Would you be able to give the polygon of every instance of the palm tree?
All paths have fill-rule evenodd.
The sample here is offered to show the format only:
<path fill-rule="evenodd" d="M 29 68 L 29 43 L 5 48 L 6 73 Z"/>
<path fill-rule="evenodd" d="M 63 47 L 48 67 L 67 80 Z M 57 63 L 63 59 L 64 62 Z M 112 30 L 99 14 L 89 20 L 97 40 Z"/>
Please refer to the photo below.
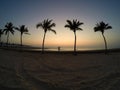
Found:
<path fill-rule="evenodd" d="M 98 23 L 97 23 L 95 28 L 94 26 L 94 30 L 95 32 L 100 31 L 101 32 L 105 43 L 105 54 L 107 54 L 107 43 L 106 39 L 104 35 L 105 30 L 112 29 L 112 26 L 109 26 L 109 24 L 106 24 L 102 21 Z"/>
<path fill-rule="evenodd" d="M 11 34 L 9 33 L 14 34 L 14 30 L 15 28 L 11 22 L 7 23 L 5 26 L 5 30 L 4 28 L 3 33 L 4 31 L 7 36 L 7 44 L 8 46 L 9 38 L 9 34 Z"/>
<path fill-rule="evenodd" d="M 67 20 L 67 24 L 64 26 L 71 29 L 69 30 L 72 30 L 73 31 L 75 36 L 74 49 L 74 54 L 76 54 L 76 31 L 81 30 L 83 29 L 79 27 L 84 24 L 84 23 L 77 20 L 78 19 L 74 20 L 73 18 L 73 21 Z"/>
<path fill-rule="evenodd" d="M 24 26 L 26 25 L 21 25 L 21 27 L 20 25 L 18 29 L 17 26 L 15 29 L 19 31 L 20 33 L 20 37 L 21 45 L 22 47 L 22 38 L 23 34 L 29 34 L 28 31 L 27 27 Z"/>
<path fill-rule="evenodd" d="M 43 43 L 42 44 L 42 53 L 44 53 L 44 46 L 45 38 L 47 31 L 51 31 L 56 34 L 56 31 L 51 28 L 56 26 L 56 24 L 51 22 L 54 20 L 45 19 L 45 20 L 37 24 L 36 27 L 37 28 L 41 27 L 44 31 Z"/>
<path fill-rule="evenodd" d="M 4 30 L 0 29 L 0 44 L 1 42 L 1 37 L 3 33 L 3 31 Z"/>

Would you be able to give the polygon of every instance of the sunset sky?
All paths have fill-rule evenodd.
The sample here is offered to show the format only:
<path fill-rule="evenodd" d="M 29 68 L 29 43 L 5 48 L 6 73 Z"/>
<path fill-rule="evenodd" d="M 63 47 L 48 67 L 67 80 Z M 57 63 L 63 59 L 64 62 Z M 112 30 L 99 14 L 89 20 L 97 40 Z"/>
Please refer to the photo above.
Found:
<path fill-rule="evenodd" d="M 23 43 L 28 45 L 41 46 L 42 41 L 43 37 L 43 33 L 44 33 L 42 29 L 36 29 L 36 24 L 37 24 L 45 19 L 50 18 L 48 19 L 53 19 L 53 22 L 56 23 L 56 27 L 52 29 L 56 30 L 57 34 L 51 33 L 53 32 L 48 32 L 46 36 L 45 46 L 47 47 L 51 46 L 56 47 L 60 46 L 63 47 L 72 47 L 74 43 L 74 33 L 68 29 L 64 27 L 66 23 L 67 18 L 68 19 L 72 20 L 73 19 L 77 19 L 84 23 L 85 24 L 80 27 L 84 30 L 82 31 L 78 31 L 77 34 L 77 47 L 81 48 L 104 48 L 104 43 L 103 38 L 100 31 L 95 33 L 93 29 L 96 23 L 102 21 L 108 23 L 114 28 L 106 31 L 105 34 L 108 44 L 108 48 L 120 48 L 120 0 L 0 0 L 0 28 L 4 28 L 4 26 L 7 22 L 11 22 L 16 26 L 22 25 L 26 25 L 28 27 L 30 35 L 24 35 L 23 38 Z M 14 35 L 10 35 L 10 42 L 13 43 L 20 43 L 20 34 L 17 30 Z M 6 36 L 2 36 L 2 41 L 6 42 Z"/>

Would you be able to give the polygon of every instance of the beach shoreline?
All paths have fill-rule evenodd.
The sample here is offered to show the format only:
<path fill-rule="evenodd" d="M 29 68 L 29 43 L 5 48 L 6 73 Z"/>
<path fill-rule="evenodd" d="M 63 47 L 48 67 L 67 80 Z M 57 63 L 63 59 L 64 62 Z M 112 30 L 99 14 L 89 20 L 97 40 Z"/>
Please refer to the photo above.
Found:
<path fill-rule="evenodd" d="M 0 49 L 6 50 L 17 51 L 30 52 L 36 52 L 41 53 L 42 52 L 41 48 L 35 47 L 27 47 L 29 46 L 25 47 L 20 47 L 22 46 L 18 47 L 0 47 Z M 79 54 L 85 54 L 98 53 L 105 53 L 105 50 L 103 49 L 99 49 L 97 50 L 77 50 L 76 52 Z M 56 49 L 57 50 L 53 50 L 50 48 L 45 48 L 45 53 L 70 53 L 68 54 L 73 53 L 75 52 L 73 50 L 69 50 L 67 51 L 68 50 L 63 51 L 65 50 L 59 51 Z M 110 53 L 119 53 L 120 52 L 120 48 L 114 48 L 112 49 L 108 49 L 107 52 Z"/>

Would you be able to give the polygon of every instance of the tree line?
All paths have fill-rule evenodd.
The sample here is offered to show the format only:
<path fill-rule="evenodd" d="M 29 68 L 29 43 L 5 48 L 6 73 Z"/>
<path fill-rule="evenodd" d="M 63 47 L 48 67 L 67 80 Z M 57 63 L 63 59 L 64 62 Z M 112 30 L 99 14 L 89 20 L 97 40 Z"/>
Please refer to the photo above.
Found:
<path fill-rule="evenodd" d="M 22 38 L 23 34 L 30 34 L 27 32 L 29 32 L 28 28 L 24 25 L 18 26 L 20 27 L 16 27 L 11 23 L 13 22 L 10 22 L 6 24 L 4 28 L 5 29 L 0 29 L 0 43 L 1 41 L 1 37 L 3 34 L 7 35 L 7 42 L 6 42 L 8 46 L 9 38 L 9 37 L 10 32 L 13 36 L 15 31 L 16 30 L 20 32 L 20 43 L 21 47 L 23 45 L 22 42 Z M 46 19 L 44 20 L 43 21 L 38 23 L 37 25 L 36 23 L 36 28 L 42 28 L 44 31 L 44 33 L 42 45 L 42 51 L 44 54 L 44 45 L 46 34 L 48 31 L 52 31 L 55 35 L 56 33 L 57 32 L 53 29 L 51 29 L 57 25 L 54 23 L 53 24 L 53 20 Z M 82 31 L 83 29 L 79 27 L 84 24 L 84 23 L 76 19 L 72 19 L 74 20 L 66 20 L 67 24 L 66 23 L 64 27 L 67 28 L 68 28 L 73 31 L 75 40 L 74 41 L 74 54 L 76 54 L 76 41 L 77 37 L 76 35 L 76 31 L 80 31 L 78 30 Z M 97 23 L 93 29 L 96 33 L 97 32 L 100 31 L 102 34 L 104 40 L 105 46 L 105 53 L 107 53 L 107 43 L 106 39 L 104 35 L 105 30 L 112 29 L 112 26 L 109 26 L 109 24 L 102 21 L 98 23 Z"/>

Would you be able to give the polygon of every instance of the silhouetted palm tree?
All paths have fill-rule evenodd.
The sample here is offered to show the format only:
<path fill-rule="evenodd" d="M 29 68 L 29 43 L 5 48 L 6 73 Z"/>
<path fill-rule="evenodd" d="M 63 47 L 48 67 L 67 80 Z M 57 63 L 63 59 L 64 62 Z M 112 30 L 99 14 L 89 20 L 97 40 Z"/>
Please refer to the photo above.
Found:
<path fill-rule="evenodd" d="M 22 38 L 23 34 L 30 34 L 28 33 L 28 29 L 29 28 L 25 27 L 25 25 L 21 25 L 21 27 L 20 25 L 18 29 L 17 26 L 15 29 L 19 31 L 20 33 L 20 37 L 21 45 L 22 47 Z"/>
<path fill-rule="evenodd" d="M 5 30 L 4 28 L 3 33 L 4 31 L 7 36 L 7 44 L 8 46 L 9 38 L 9 34 L 11 34 L 9 33 L 14 34 L 14 30 L 15 28 L 11 22 L 7 23 L 5 26 Z"/>
<path fill-rule="evenodd" d="M 47 31 L 51 31 L 56 34 L 56 31 L 51 28 L 56 26 L 56 24 L 51 22 L 54 20 L 45 19 L 47 20 L 44 20 L 44 21 L 37 24 L 36 27 L 37 28 L 41 27 L 44 31 L 44 34 L 42 46 L 42 52 L 44 52 L 44 46 L 45 38 Z"/>
<path fill-rule="evenodd" d="M 4 30 L 0 29 L 0 44 L 1 42 L 1 37 L 3 33 L 3 31 Z"/>
<path fill-rule="evenodd" d="M 107 43 L 106 39 L 104 35 L 105 30 L 112 29 L 112 26 L 109 26 L 109 24 L 106 24 L 102 21 L 98 23 L 97 23 L 95 28 L 94 26 L 94 30 L 95 32 L 100 31 L 102 34 L 105 44 L 105 55 L 107 52 Z"/>
<path fill-rule="evenodd" d="M 84 24 L 82 23 L 84 22 L 81 22 L 76 19 L 77 20 L 69 21 L 71 20 L 67 20 L 67 24 L 64 26 L 71 29 L 69 30 L 72 30 L 73 31 L 75 36 L 74 49 L 74 54 L 76 54 L 76 31 L 81 30 L 83 29 L 79 27 Z"/>

